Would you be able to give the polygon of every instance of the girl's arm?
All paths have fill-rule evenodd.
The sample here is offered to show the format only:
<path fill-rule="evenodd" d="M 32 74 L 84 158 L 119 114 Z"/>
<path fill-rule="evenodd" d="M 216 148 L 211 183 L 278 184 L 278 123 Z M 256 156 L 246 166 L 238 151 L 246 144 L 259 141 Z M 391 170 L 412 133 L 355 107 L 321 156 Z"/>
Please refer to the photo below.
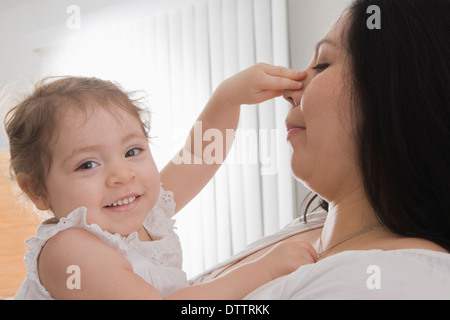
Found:
<path fill-rule="evenodd" d="M 95 236 L 84 230 L 75 228 L 71 228 L 60 232 L 48 241 L 42 250 L 38 261 L 39 280 L 55 299 L 80 299 L 84 300 L 103 299 L 141 299 L 156 300 L 165 298 L 159 291 L 133 272 L 132 266 L 124 256 Z M 268 281 L 292 272 L 302 265 L 315 262 L 316 253 L 310 245 L 304 242 L 296 241 L 289 241 L 277 245 L 262 257 L 250 263 L 241 266 L 212 281 L 202 284 L 189 286 L 173 293 L 166 299 L 241 299 L 252 291 Z M 79 274 L 68 272 L 70 266 L 76 266 Z M 71 286 L 78 281 L 79 289 Z"/>
<path fill-rule="evenodd" d="M 301 241 L 286 241 L 278 244 L 261 257 L 251 262 L 242 265 L 213 280 L 200 284 L 189 286 L 170 295 L 167 299 L 176 299 L 181 300 L 188 299 L 205 300 L 235 300 L 242 299 L 251 292 L 266 283 L 277 278 L 291 273 L 303 265 L 314 263 L 316 260 L 317 254 L 315 250 L 309 243 Z"/>
<path fill-rule="evenodd" d="M 193 199 L 210 180 L 223 162 L 233 143 L 235 131 L 238 125 L 241 104 L 256 104 L 280 96 L 283 90 L 298 90 L 302 88 L 301 80 L 305 77 L 304 73 L 285 68 L 260 63 L 237 74 L 221 83 L 212 96 L 191 130 L 185 145 L 175 157 L 165 167 L 161 172 L 161 180 L 164 188 L 174 193 L 177 212 Z"/>

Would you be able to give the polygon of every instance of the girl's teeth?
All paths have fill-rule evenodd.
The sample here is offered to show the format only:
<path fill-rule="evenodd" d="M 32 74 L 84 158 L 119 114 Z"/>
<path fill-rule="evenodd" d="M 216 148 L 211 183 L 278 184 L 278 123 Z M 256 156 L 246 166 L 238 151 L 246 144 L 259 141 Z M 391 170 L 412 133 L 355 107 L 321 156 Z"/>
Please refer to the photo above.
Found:
<path fill-rule="evenodd" d="M 136 198 L 136 196 L 132 196 L 134 197 L 131 197 L 127 199 L 123 199 L 113 203 L 110 205 L 108 206 L 110 207 L 114 206 L 114 207 L 128 204 L 134 202 L 134 201 Z"/>

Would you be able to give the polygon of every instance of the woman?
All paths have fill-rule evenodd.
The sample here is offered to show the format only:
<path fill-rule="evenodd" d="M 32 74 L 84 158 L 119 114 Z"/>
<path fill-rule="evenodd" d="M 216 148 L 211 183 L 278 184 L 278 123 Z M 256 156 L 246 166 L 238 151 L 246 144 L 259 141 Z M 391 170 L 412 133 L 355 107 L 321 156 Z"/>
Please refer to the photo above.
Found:
<path fill-rule="evenodd" d="M 302 91 L 284 91 L 284 97 L 293 105 L 286 119 L 289 141 L 293 150 L 291 166 L 294 175 L 321 198 L 322 211 L 309 215 L 307 221 L 295 221 L 276 234 L 256 242 L 243 252 L 193 280 L 199 282 L 218 276 L 246 262 L 252 261 L 280 241 L 301 240 L 311 243 L 318 253 L 318 262 L 300 268 L 290 275 L 272 282 L 256 290 L 247 298 L 260 299 L 352 299 L 450 299 L 450 140 L 450 0 L 356 0 L 318 44 L 314 58 L 306 70 L 307 75 Z M 378 6 L 381 29 L 367 27 L 373 11 L 367 9 L 373 5 Z"/>

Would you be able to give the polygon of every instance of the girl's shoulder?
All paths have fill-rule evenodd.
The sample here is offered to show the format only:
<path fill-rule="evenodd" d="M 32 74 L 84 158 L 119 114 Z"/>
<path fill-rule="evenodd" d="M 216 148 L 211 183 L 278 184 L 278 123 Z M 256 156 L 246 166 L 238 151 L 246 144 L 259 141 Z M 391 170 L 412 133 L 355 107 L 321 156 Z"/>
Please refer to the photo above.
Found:
<path fill-rule="evenodd" d="M 103 255 L 103 253 L 108 254 L 116 254 L 126 260 L 126 258 L 116 250 L 91 232 L 87 230 L 75 227 L 73 227 L 58 232 L 45 243 L 41 250 L 39 261 L 41 261 L 47 257 L 52 258 L 68 259 L 67 263 L 71 261 L 81 263 L 87 254 Z"/>
<path fill-rule="evenodd" d="M 53 297 L 64 298 L 74 298 L 73 294 L 80 293 L 75 289 L 80 289 L 82 283 L 90 283 L 101 280 L 106 281 L 112 277 L 111 273 L 118 268 L 125 270 L 132 270 L 131 264 L 123 255 L 93 234 L 86 230 L 78 228 L 69 228 L 59 232 L 46 242 L 40 253 L 38 261 L 38 268 L 39 278 L 42 284 Z"/>

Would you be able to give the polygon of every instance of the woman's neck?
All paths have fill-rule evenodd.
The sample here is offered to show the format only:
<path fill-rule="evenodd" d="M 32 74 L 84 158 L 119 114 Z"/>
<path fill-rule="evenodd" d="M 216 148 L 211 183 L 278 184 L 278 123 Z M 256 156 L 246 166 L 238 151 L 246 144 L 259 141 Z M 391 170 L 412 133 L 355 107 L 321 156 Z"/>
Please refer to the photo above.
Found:
<path fill-rule="evenodd" d="M 321 240 L 321 246 L 320 250 L 324 250 L 345 239 L 380 224 L 362 188 L 358 188 L 348 193 L 344 196 L 340 197 L 338 201 L 330 201 L 328 214 L 322 231 Z"/>

